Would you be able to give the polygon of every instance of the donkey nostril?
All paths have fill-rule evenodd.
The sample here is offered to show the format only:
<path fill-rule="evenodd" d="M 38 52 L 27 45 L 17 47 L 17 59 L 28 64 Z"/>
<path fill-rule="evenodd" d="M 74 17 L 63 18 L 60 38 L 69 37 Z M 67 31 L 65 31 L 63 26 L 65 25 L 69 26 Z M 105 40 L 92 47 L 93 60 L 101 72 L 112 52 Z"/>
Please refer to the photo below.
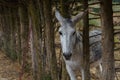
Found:
<path fill-rule="evenodd" d="M 64 56 L 66 60 L 70 60 L 70 59 L 72 55 L 71 53 L 67 54 L 69 53 L 63 53 L 63 57 Z"/>
<path fill-rule="evenodd" d="M 70 53 L 69 56 L 70 57 L 73 55 Z"/>
<path fill-rule="evenodd" d="M 63 57 L 64 56 L 67 54 L 63 53 Z"/>

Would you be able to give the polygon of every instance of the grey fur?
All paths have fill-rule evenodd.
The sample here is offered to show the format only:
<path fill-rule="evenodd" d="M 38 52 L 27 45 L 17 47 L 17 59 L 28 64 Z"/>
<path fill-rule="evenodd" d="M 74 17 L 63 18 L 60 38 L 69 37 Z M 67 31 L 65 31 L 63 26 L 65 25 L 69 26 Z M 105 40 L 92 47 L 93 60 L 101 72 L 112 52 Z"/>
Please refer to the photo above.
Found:
<path fill-rule="evenodd" d="M 84 72 L 83 63 L 84 65 L 83 60 L 83 54 L 84 54 L 82 50 L 83 50 L 82 38 L 81 33 L 81 32 L 75 30 L 75 26 L 74 28 L 76 21 L 77 21 L 84 15 L 86 14 L 82 13 L 82 15 L 78 16 L 78 15 L 73 19 L 66 19 L 62 17 L 58 11 L 56 13 L 56 17 L 60 23 L 61 25 L 61 27 L 59 29 L 61 44 L 63 54 L 63 58 L 66 64 L 66 68 L 71 80 L 76 80 L 75 73 L 77 71 L 81 71 L 82 76 L 82 80 L 84 80 Z M 98 30 L 94 30 L 90 32 L 90 59 L 91 65 L 89 66 L 94 67 L 95 67 L 99 66 L 101 68 L 101 72 L 102 72 L 101 61 L 101 53 L 102 55 L 101 48 L 101 35 L 97 35 L 102 33 Z"/>

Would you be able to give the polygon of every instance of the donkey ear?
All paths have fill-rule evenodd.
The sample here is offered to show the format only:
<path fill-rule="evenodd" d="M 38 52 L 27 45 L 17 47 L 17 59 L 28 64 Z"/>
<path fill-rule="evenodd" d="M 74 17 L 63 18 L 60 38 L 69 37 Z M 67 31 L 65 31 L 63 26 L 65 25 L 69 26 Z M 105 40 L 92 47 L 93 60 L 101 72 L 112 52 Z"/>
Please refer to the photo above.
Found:
<path fill-rule="evenodd" d="M 74 17 L 72 18 L 72 22 L 75 24 L 80 20 L 88 13 L 88 9 L 85 10 L 85 11 L 78 14 Z"/>
<path fill-rule="evenodd" d="M 55 13 L 56 18 L 57 18 L 61 25 L 62 25 L 65 19 L 62 17 L 58 10 L 56 10 Z"/>

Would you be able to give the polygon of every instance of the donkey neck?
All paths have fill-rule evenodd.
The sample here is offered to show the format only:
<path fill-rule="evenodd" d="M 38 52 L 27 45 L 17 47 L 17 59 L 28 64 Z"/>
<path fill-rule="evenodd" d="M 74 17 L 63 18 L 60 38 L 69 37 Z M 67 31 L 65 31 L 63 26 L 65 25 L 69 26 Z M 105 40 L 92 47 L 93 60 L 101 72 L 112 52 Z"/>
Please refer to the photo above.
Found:
<path fill-rule="evenodd" d="M 76 33 L 76 41 L 74 46 L 72 58 L 74 59 L 78 57 L 80 57 L 80 59 L 83 55 L 82 46 L 82 42 L 80 40 L 80 35 L 79 37 Z"/>

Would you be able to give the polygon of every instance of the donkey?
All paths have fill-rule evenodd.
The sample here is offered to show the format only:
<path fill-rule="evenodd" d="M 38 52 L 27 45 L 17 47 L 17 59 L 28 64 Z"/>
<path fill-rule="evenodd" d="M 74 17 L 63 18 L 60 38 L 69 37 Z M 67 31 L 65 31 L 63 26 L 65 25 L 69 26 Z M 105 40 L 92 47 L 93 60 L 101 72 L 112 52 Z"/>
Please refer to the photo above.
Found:
<path fill-rule="evenodd" d="M 60 13 L 56 9 L 55 15 L 58 20 L 60 23 L 61 27 L 59 29 L 60 38 L 61 42 L 62 52 L 63 58 L 65 62 L 67 71 L 69 75 L 71 80 L 75 80 L 77 79 L 75 73 L 76 71 L 80 71 L 82 75 L 82 80 L 84 80 L 84 69 L 82 64 L 84 64 L 83 61 L 83 50 L 82 37 L 79 31 L 76 31 L 75 26 L 76 23 L 81 19 L 83 18 L 87 11 L 82 12 L 75 16 L 74 18 L 70 19 L 69 19 L 62 17 Z M 100 39 L 101 41 L 101 35 L 98 34 L 101 34 L 101 31 L 97 30 L 92 30 L 94 31 L 91 31 L 89 36 L 90 36 L 90 63 L 91 63 L 90 65 L 91 67 L 95 67 L 99 66 L 102 72 L 101 61 L 101 44 Z"/>

